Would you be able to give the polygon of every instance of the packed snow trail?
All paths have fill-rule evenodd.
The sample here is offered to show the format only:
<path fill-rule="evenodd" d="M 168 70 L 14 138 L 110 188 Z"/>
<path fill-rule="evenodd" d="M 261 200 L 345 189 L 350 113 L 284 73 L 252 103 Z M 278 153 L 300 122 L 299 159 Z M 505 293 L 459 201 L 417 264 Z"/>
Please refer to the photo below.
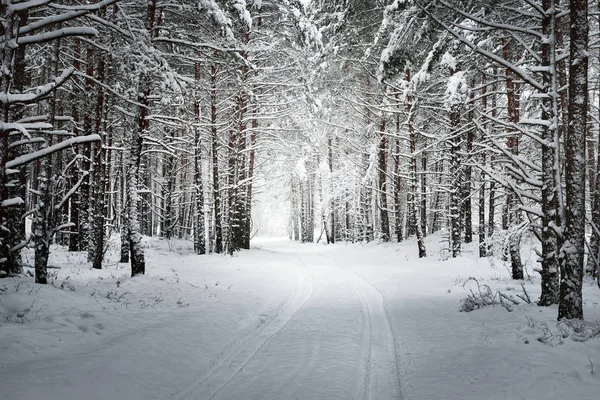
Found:
<path fill-rule="evenodd" d="M 5 324 L 0 331 L 0 398 L 9 400 L 50 399 L 155 399 L 159 400 L 252 399 L 371 399 L 401 399 L 394 337 L 379 293 L 356 273 L 323 252 L 323 246 L 307 246 L 281 241 L 234 256 L 179 254 L 170 244 L 167 252 L 162 241 L 152 241 L 147 244 L 152 255 L 148 275 L 129 278 L 124 265 L 98 271 L 69 260 L 62 264 L 74 291 L 61 289 L 60 282 L 38 288 L 24 280 L 19 284 L 27 288 L 2 299 L 2 311 L 10 314 L 27 306 L 36 310 L 26 322 Z"/>
<path fill-rule="evenodd" d="M 251 336 L 216 363 L 214 367 L 200 376 L 190 385 L 172 398 L 179 399 L 401 399 L 394 338 L 380 293 L 358 275 L 348 270 L 331 258 L 314 253 L 300 251 L 298 245 L 263 250 L 288 254 L 290 259 L 299 258 L 304 268 L 299 273 L 298 287 L 288 303 L 268 322 Z"/>
<path fill-rule="evenodd" d="M 464 280 L 473 276 L 493 290 L 519 294 L 525 286 L 532 299 L 539 297 L 539 279 L 513 281 L 498 259 L 478 259 L 477 241 L 465 246 L 462 258 L 444 259 L 445 243 L 438 234 L 425 237 L 430 258 L 420 260 L 413 240 L 400 243 L 342 243 L 330 246 L 265 239 L 253 241 L 253 249 L 229 255 L 194 255 L 191 242 L 146 237 L 147 275 L 129 278 L 129 265 L 116 263 L 118 246 L 109 247 L 107 266 L 101 270 L 92 270 L 85 252 L 71 253 L 65 248 L 53 247 L 50 263 L 57 266 L 48 285 L 36 285 L 29 276 L 0 279 L 0 400 L 169 400 L 328 399 L 478 400 L 596 398 L 600 387 L 600 374 L 590 372 L 600 359 L 597 336 L 584 343 L 557 334 L 556 308 L 523 303 L 509 313 L 502 307 L 488 307 L 469 313 L 459 312 L 462 298 L 478 287 Z M 587 321 L 600 321 L 600 293 L 595 282 L 588 281 L 585 287 Z M 536 260 L 533 249 L 527 265 L 531 275 Z M 32 263 L 33 251 L 26 251 L 26 262 Z"/>

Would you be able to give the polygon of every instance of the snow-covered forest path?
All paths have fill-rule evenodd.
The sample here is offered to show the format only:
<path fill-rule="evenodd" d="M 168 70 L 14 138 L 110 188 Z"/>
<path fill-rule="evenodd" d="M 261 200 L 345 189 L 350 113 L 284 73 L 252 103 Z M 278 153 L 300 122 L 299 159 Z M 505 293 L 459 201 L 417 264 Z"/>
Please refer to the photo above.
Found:
<path fill-rule="evenodd" d="M 402 399 L 398 379 L 394 336 L 383 303 L 381 294 L 357 274 L 348 270 L 333 258 L 304 251 L 298 245 L 284 246 L 280 243 L 262 251 L 285 254 L 289 259 L 288 268 L 295 263 L 298 278 L 296 287 L 282 306 L 260 320 L 261 324 L 243 340 L 234 346 L 193 383 L 174 398 L 178 399 L 320 399 L 340 398 L 349 399 Z"/>
<path fill-rule="evenodd" d="M 594 398 L 600 387 L 599 374 L 590 374 L 590 362 L 600 364 L 600 349 L 591 341 L 589 346 L 561 336 L 556 323 L 556 308 L 521 303 L 509 313 L 501 305 L 466 313 L 459 312 L 462 298 L 477 288 L 468 276 L 507 294 L 520 293 L 522 283 L 534 300 L 539 294 L 539 280 L 513 281 L 499 260 L 477 259 L 475 244 L 465 249 L 461 258 L 445 260 L 440 236 L 426 237 L 430 257 L 420 260 L 413 240 L 397 244 L 368 243 L 302 244 L 281 240 L 254 240 L 252 250 L 236 253 L 233 257 L 220 255 L 194 256 L 190 242 L 146 238 L 148 274 L 130 279 L 128 265 L 113 263 L 101 270 L 90 269 L 85 253 L 70 253 L 59 247 L 52 249 L 50 264 L 56 267 L 49 285 L 35 285 L 28 276 L 0 280 L 0 400 L 108 400 L 205 400 L 209 399 L 256 400 L 315 400 L 382 399 L 424 400 L 533 399 Z M 589 291 L 586 312 L 590 321 L 600 320 L 600 301 L 595 284 L 585 284 Z M 529 273 L 536 258 L 526 257 Z"/>

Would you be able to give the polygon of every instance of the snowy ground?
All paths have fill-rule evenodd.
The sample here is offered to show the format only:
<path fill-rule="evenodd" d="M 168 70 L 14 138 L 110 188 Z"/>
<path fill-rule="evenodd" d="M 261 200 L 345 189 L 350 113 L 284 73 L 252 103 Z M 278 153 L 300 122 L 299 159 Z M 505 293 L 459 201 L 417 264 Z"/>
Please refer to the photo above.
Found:
<path fill-rule="evenodd" d="M 127 265 L 114 263 L 101 271 L 91 270 L 83 253 L 70 254 L 56 247 L 49 263 L 62 269 L 54 270 L 53 285 L 41 286 L 24 277 L 0 280 L 0 399 L 337 399 L 548 399 L 597 398 L 600 388 L 600 336 L 581 342 L 579 334 L 564 338 L 556 321 L 556 308 L 542 308 L 524 303 L 516 294 L 525 296 L 519 282 L 511 281 L 501 261 L 478 260 L 469 247 L 461 259 L 443 261 L 438 236 L 428 238 L 429 258 L 419 261 L 414 242 L 398 244 L 369 244 L 303 245 L 280 240 L 255 241 L 253 250 L 230 256 L 193 256 L 189 242 L 152 239 L 147 242 L 147 275 L 130 279 Z M 491 287 L 493 294 L 498 290 L 520 302 L 511 313 L 499 305 L 467 313 L 458 311 L 470 288 L 478 294 L 476 282 L 461 285 L 470 276 Z M 582 328 L 589 336 L 600 317 L 600 291 L 591 280 L 585 283 L 585 315 L 589 325 Z M 539 295 L 539 280 L 522 282 L 533 300 Z M 527 260 L 531 275 L 534 260 Z"/>

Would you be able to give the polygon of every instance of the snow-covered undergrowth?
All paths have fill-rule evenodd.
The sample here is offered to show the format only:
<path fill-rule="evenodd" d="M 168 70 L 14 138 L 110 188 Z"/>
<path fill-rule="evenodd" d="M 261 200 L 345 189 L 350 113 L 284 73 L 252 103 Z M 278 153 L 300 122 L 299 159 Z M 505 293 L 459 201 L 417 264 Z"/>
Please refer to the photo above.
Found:
<path fill-rule="evenodd" d="M 318 316 L 308 317 L 310 301 L 320 306 L 323 292 L 337 276 L 328 276 L 328 284 L 312 269 L 312 288 L 303 276 L 314 259 L 330 260 L 348 273 L 359 276 L 381 294 L 394 339 L 400 387 L 405 399 L 536 399 L 595 398 L 600 390 L 600 338 L 596 329 L 600 316 L 600 291 L 592 280 L 584 282 L 585 323 L 556 323 L 557 307 L 538 307 L 539 279 L 533 271 L 535 258 L 523 253 L 530 279 L 515 283 L 500 259 L 477 259 L 475 244 L 466 247 L 460 259 L 444 260 L 439 236 L 427 237 L 429 257 L 419 261 L 414 240 L 398 244 L 371 244 L 302 245 L 283 241 L 257 240 L 253 249 L 232 256 L 193 256 L 191 242 L 146 239 L 148 275 L 130 278 L 128 265 L 117 263 L 116 245 L 110 247 L 105 270 L 92 270 L 84 253 L 68 253 L 64 248 L 54 247 L 49 264 L 61 269 L 52 269 L 52 284 L 40 286 L 27 276 L 0 280 L 0 398 L 5 399 L 87 399 L 151 399 L 194 398 L 194 390 L 220 380 L 229 385 L 230 377 L 218 377 L 225 372 L 238 380 L 252 373 L 252 362 L 267 350 L 270 336 L 295 337 L 287 332 L 301 321 L 318 321 Z M 489 288 L 491 302 L 471 312 L 462 312 L 465 298 L 476 296 Z M 297 384 L 289 365 L 302 364 L 302 356 L 282 364 L 274 368 L 288 373 L 289 386 Z M 264 387 L 243 398 L 285 398 L 285 387 L 270 397 Z M 217 398 L 237 398 L 223 391 L 213 391 Z M 331 331 L 319 337 L 330 337 L 352 333 Z M 327 398 L 348 398 L 332 389 Z M 296 391 L 297 398 L 306 398 L 300 384 Z M 332 376 L 323 376 L 320 385 L 327 386 Z M 306 347 L 325 353 L 327 346 Z M 238 368 L 229 366 L 241 360 L 244 364 Z M 373 308 L 373 301 L 362 299 L 363 303 Z M 260 385 L 261 377 L 248 381 Z"/>

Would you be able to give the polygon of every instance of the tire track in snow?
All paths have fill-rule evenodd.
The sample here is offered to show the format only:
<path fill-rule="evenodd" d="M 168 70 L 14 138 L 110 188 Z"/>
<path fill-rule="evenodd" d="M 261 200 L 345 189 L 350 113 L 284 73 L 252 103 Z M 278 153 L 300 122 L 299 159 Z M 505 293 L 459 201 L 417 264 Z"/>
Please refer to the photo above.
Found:
<path fill-rule="evenodd" d="M 399 368 L 396 353 L 396 341 L 387 311 L 384 305 L 382 294 L 359 274 L 348 269 L 329 256 L 323 255 L 353 278 L 353 288 L 361 303 L 361 307 L 364 311 L 364 323 L 366 327 L 362 340 L 365 351 L 364 357 L 359 363 L 359 368 L 364 371 L 364 378 L 358 385 L 357 391 L 363 394 L 363 399 L 367 400 L 384 399 L 404 399 L 399 379 Z"/>
<path fill-rule="evenodd" d="M 292 383 L 299 377 L 305 376 L 307 372 L 312 370 L 315 366 L 317 362 L 321 346 L 317 343 L 311 343 L 309 337 L 304 337 L 302 343 L 302 349 L 301 358 L 294 360 L 294 368 L 281 379 L 277 384 L 270 387 L 264 398 L 269 399 L 296 399 L 300 398 L 294 389 L 292 394 L 290 394 L 290 388 Z"/>
<path fill-rule="evenodd" d="M 293 295 L 277 311 L 273 317 L 251 333 L 229 352 L 213 362 L 212 367 L 184 389 L 173 395 L 170 399 L 181 400 L 189 398 L 198 399 L 212 399 L 222 391 L 244 368 L 273 336 L 286 326 L 289 321 L 300 311 L 311 298 L 313 291 L 313 278 L 303 261 L 299 258 L 302 265 L 299 269 L 297 285 Z"/>
<path fill-rule="evenodd" d="M 362 393 L 363 399 L 368 399 L 371 388 L 372 360 L 372 352 L 373 354 L 372 343 L 373 331 L 371 322 L 372 317 L 369 305 L 364 296 L 359 289 L 357 284 L 354 283 L 353 291 L 360 301 L 362 312 L 362 326 L 364 327 L 361 339 L 361 348 L 365 351 L 361 359 L 358 364 L 359 369 L 363 371 L 364 379 L 357 382 L 357 393 Z"/>

